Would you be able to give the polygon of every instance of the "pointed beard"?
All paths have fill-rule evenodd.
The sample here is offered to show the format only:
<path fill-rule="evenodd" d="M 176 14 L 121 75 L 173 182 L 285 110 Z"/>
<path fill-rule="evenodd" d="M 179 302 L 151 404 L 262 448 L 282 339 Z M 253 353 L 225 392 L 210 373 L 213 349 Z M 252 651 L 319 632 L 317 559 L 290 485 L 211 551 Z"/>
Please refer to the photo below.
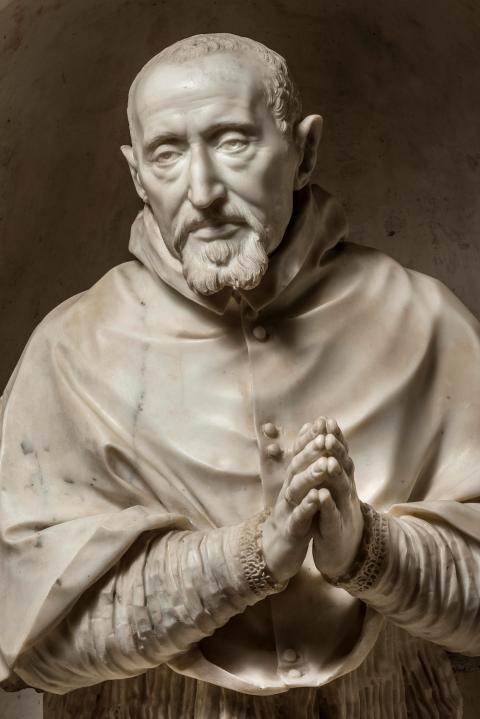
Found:
<path fill-rule="evenodd" d="M 252 289 L 259 284 L 268 267 L 268 256 L 261 239 L 260 235 L 252 230 L 246 237 L 238 240 L 231 239 L 207 241 L 189 237 L 184 245 L 181 258 L 184 276 L 190 288 L 195 292 L 206 295 L 218 292 L 227 286 L 247 290 Z"/>

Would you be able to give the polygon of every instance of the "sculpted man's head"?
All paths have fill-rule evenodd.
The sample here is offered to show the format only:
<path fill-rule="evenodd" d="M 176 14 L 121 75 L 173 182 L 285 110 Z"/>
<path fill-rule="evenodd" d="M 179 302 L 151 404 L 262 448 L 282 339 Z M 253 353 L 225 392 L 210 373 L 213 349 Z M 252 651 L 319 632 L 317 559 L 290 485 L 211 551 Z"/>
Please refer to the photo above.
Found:
<path fill-rule="evenodd" d="M 132 146 L 122 146 L 139 197 L 150 206 L 168 250 L 181 261 L 184 275 L 191 288 L 198 293 L 212 294 L 227 286 L 249 290 L 258 285 L 268 266 L 268 257 L 280 244 L 292 214 L 294 194 L 308 183 L 315 166 L 322 121 L 319 115 L 311 115 L 302 119 L 300 97 L 283 58 L 256 41 L 227 34 L 210 34 L 187 38 L 167 48 L 147 63 L 134 80 L 129 93 L 128 114 Z"/>

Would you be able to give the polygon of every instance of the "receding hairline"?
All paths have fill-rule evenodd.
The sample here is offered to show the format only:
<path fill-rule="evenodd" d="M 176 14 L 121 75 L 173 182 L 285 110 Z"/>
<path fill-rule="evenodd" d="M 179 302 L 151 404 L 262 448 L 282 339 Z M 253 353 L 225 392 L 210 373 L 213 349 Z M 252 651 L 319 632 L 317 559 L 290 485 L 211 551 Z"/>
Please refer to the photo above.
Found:
<path fill-rule="evenodd" d="M 236 49 L 218 49 L 220 50 L 202 56 L 198 58 L 193 57 L 189 58 L 179 58 L 166 56 L 162 56 L 162 52 L 157 54 L 144 65 L 136 76 L 129 90 L 128 98 L 127 113 L 129 123 L 131 130 L 136 116 L 136 106 L 135 102 L 137 92 L 142 83 L 146 81 L 155 70 L 163 66 L 180 66 L 192 64 L 199 60 L 208 59 L 220 55 L 227 55 L 232 57 L 236 57 L 241 60 L 247 60 L 245 65 L 248 70 L 248 61 L 255 65 L 266 75 L 273 75 L 273 69 L 262 63 L 260 58 L 252 51 L 247 53 Z"/>
<path fill-rule="evenodd" d="M 135 120 L 137 119 L 135 99 L 139 86 L 152 70 L 163 65 L 179 66 L 194 62 L 204 57 L 211 57 L 217 55 L 229 55 L 251 63 L 260 69 L 262 90 L 264 91 L 267 104 L 283 132 L 291 131 L 295 123 L 301 119 L 301 97 L 285 59 L 277 52 L 257 41 L 250 38 L 226 33 L 211 33 L 188 37 L 173 43 L 151 58 L 140 70 L 129 88 L 127 112 L 132 144 L 135 144 L 136 136 Z"/>

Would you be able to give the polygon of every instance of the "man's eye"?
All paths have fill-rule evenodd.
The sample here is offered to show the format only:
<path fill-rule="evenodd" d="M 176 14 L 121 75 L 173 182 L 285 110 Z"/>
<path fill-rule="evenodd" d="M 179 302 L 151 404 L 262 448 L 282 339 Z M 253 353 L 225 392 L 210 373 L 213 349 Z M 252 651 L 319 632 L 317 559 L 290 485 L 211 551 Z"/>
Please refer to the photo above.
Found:
<path fill-rule="evenodd" d="M 174 161 L 180 157 L 181 153 L 176 149 L 166 149 L 156 153 L 154 157 L 154 161 L 161 164 L 168 164 Z"/>
<path fill-rule="evenodd" d="M 242 150 L 246 148 L 248 144 L 247 140 L 243 138 L 230 138 L 222 141 L 218 144 L 218 148 L 227 152 L 237 152 Z"/>

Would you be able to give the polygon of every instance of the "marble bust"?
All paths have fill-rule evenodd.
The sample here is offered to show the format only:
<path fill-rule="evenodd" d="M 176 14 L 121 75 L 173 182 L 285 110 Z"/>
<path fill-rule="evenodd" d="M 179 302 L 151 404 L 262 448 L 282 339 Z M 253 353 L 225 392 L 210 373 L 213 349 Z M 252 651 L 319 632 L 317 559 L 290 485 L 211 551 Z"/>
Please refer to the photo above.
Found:
<path fill-rule="evenodd" d="M 34 332 L 2 398 L 1 491 L 1 611 L 7 621 L 0 634 L 0 679 L 6 688 L 27 685 L 45 692 L 45 718 L 168 717 L 179 719 L 320 718 L 379 719 L 462 716 L 461 699 L 446 651 L 480 655 L 480 369 L 479 323 L 438 281 L 404 268 L 381 252 L 349 242 L 343 210 L 331 195 L 311 183 L 322 127 L 320 115 L 302 116 L 300 96 L 283 58 L 256 41 L 224 33 L 189 37 L 165 49 L 140 71 L 130 89 L 128 105 L 131 144 L 121 147 L 143 206 L 133 224 L 129 248 L 136 259 L 114 268 L 92 288 L 57 307 Z"/>

